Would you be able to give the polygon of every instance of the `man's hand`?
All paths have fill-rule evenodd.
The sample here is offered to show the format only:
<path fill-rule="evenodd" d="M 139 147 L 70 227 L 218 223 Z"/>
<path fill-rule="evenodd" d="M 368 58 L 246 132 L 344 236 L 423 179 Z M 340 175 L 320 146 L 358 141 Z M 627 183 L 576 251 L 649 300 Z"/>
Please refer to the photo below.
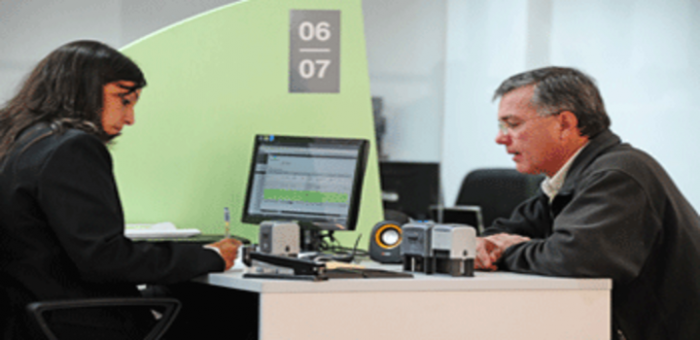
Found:
<path fill-rule="evenodd" d="M 476 260 L 474 269 L 494 271 L 498 269 L 495 264 L 501 257 L 507 248 L 513 245 L 528 241 L 530 240 L 530 238 L 511 234 L 502 233 L 484 237 L 477 237 Z"/>
<path fill-rule="evenodd" d="M 492 242 L 486 238 L 478 237 L 477 238 L 475 269 L 480 270 L 485 270 L 494 271 L 498 269 L 494 263 L 496 261 L 492 259 L 491 254 L 497 246 Z"/>
<path fill-rule="evenodd" d="M 217 248 L 225 262 L 225 270 L 228 270 L 232 267 L 237 256 L 238 249 L 242 244 L 241 242 L 235 239 L 229 238 L 225 238 L 217 242 L 206 245 L 208 246 Z"/>

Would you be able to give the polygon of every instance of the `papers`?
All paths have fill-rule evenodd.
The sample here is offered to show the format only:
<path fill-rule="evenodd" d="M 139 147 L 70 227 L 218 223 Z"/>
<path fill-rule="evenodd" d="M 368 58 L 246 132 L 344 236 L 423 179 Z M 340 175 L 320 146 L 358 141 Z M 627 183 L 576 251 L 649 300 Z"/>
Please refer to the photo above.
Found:
<path fill-rule="evenodd" d="M 326 268 L 329 270 L 340 268 L 347 269 L 364 269 L 366 268 L 362 265 L 351 263 L 347 263 L 334 261 L 330 261 L 325 263 L 326 264 Z"/>
<path fill-rule="evenodd" d="M 160 222 L 162 223 L 150 224 L 127 224 L 125 230 L 125 236 L 131 239 L 147 239 L 180 238 L 190 237 L 201 234 L 200 229 L 177 229 L 173 223 L 169 222 Z"/>

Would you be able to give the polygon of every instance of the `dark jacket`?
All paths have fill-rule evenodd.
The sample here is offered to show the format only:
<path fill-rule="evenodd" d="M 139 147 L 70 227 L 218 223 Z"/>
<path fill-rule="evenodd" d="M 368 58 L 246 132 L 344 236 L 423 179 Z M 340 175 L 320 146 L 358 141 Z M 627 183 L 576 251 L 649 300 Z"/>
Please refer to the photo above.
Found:
<path fill-rule="evenodd" d="M 622 330 L 628 340 L 657 339 L 700 339 L 700 230 L 700 220 L 697 213 L 684 197 L 664 170 L 652 157 L 628 144 L 622 144 L 618 136 L 608 130 L 594 137 L 573 162 L 561 190 L 550 205 L 548 197 L 541 191 L 536 196 L 520 205 L 508 220 L 499 219 L 485 232 L 485 236 L 503 232 L 528 236 L 533 240 L 507 248 L 499 267 L 516 272 L 572 277 L 604 277 L 613 279 L 612 305 L 613 323 Z"/>
<path fill-rule="evenodd" d="M 133 242 L 124 237 L 124 218 L 112 170 L 111 156 L 103 143 L 96 137 L 79 130 L 71 129 L 60 135 L 52 132 L 46 124 L 38 124 L 23 134 L 18 146 L 0 166 L 0 293 L 1 309 L 5 314 L 0 322 L 3 339 L 26 337 L 27 328 L 24 309 L 27 303 L 34 301 L 89 298 L 139 296 L 136 284 L 151 283 L 167 284 L 182 281 L 211 272 L 224 270 L 224 262 L 219 255 L 198 245 L 185 244 Z M 102 323 L 106 328 L 112 320 L 117 328 L 125 321 L 107 317 L 100 320 L 86 319 L 85 323 Z"/>

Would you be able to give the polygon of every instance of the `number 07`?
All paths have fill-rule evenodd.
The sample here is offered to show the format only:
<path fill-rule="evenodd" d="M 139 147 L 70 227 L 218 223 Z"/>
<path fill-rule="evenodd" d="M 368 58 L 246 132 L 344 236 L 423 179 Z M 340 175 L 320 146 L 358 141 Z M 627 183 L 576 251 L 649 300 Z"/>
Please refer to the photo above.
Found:
<path fill-rule="evenodd" d="M 317 75 L 318 78 L 322 79 L 325 77 L 325 73 L 328 67 L 331 63 L 331 61 L 327 59 L 320 59 L 313 61 L 309 59 L 305 59 L 300 62 L 299 67 L 299 73 L 303 79 L 309 79 Z M 320 66 L 316 74 L 316 65 Z"/>

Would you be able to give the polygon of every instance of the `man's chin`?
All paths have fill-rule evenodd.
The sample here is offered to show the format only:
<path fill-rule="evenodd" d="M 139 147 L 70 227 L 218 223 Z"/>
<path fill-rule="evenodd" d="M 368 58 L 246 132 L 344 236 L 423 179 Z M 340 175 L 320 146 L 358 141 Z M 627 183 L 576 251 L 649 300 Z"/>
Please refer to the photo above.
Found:
<path fill-rule="evenodd" d="M 516 163 L 516 170 L 519 172 L 523 174 L 536 175 L 542 172 L 538 170 L 520 163 Z"/>

